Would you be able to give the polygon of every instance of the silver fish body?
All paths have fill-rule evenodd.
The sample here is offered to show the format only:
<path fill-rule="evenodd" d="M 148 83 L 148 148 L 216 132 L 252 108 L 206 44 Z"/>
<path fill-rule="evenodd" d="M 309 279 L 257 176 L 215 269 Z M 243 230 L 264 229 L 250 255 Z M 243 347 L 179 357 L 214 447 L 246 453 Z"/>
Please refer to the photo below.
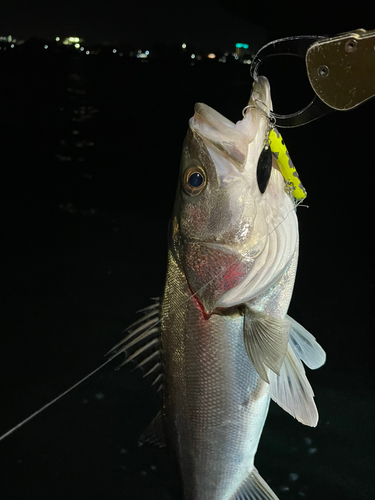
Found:
<path fill-rule="evenodd" d="M 197 300 L 189 300 L 191 293 L 184 275 L 170 254 L 166 288 L 163 301 L 162 314 L 162 340 L 165 369 L 165 390 L 164 410 L 167 441 L 178 460 L 185 491 L 185 498 L 193 500 L 228 500 L 237 491 L 253 469 L 255 455 L 269 406 L 268 384 L 262 380 L 250 362 L 244 346 L 243 333 L 244 316 L 238 309 L 206 318 Z"/>
<path fill-rule="evenodd" d="M 311 388 L 301 361 L 314 370 L 325 362 L 325 354 L 313 336 L 287 314 L 293 290 L 298 258 L 298 226 L 295 206 L 275 160 L 267 150 L 267 139 L 270 125 L 266 110 L 272 109 L 269 84 L 263 76 L 258 78 L 244 119 L 235 124 L 204 104 L 197 104 L 183 147 L 179 181 L 170 228 L 168 267 L 163 300 L 145 309 L 144 319 L 134 324 L 119 350 L 126 352 L 134 346 L 142 345 L 127 360 L 141 359 L 138 365 L 155 375 L 163 394 L 163 407 L 142 440 L 161 445 L 166 442 L 179 467 L 186 500 L 278 500 L 254 467 L 254 460 L 271 398 L 303 424 L 316 426 L 318 417 Z"/>

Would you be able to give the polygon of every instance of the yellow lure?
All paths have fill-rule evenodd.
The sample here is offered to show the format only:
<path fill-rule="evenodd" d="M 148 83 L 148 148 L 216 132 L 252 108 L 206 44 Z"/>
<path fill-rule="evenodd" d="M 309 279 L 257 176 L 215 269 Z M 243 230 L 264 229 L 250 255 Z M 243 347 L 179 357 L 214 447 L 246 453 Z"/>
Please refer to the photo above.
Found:
<path fill-rule="evenodd" d="M 271 128 L 269 135 L 269 142 L 271 150 L 276 159 L 279 168 L 286 182 L 287 190 L 292 194 L 295 199 L 301 200 L 307 197 L 307 193 L 300 180 L 298 174 L 283 140 L 282 136 L 276 128 Z"/>

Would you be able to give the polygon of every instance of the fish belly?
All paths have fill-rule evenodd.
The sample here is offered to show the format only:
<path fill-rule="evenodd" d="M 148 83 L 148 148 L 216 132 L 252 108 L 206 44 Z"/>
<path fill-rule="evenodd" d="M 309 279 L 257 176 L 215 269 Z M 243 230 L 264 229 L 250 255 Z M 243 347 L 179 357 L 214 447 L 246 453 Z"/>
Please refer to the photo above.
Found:
<path fill-rule="evenodd" d="M 198 301 L 192 297 L 185 278 L 171 255 L 162 307 L 162 340 L 165 375 L 164 402 L 164 418 L 167 441 L 178 463 L 183 481 L 186 500 L 228 500 L 238 489 L 253 467 L 254 458 L 268 409 L 269 398 L 266 392 L 266 385 L 260 378 L 248 359 L 243 342 L 243 316 L 239 313 L 220 315 L 214 314 L 207 319 Z"/>

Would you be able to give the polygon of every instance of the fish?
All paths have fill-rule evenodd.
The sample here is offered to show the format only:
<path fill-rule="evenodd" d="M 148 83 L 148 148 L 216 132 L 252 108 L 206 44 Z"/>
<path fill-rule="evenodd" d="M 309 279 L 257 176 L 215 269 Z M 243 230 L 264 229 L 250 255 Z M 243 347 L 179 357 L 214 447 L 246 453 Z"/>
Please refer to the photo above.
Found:
<path fill-rule="evenodd" d="M 274 500 L 278 498 L 255 468 L 254 461 L 271 399 L 302 424 L 315 427 L 319 419 L 313 391 L 307 379 L 303 363 L 311 369 L 319 368 L 325 361 L 325 353 L 312 334 L 287 314 L 293 290 L 297 267 L 299 240 L 296 204 L 277 163 L 277 155 L 270 152 L 268 137 L 272 124 L 267 110 L 272 110 L 270 83 L 260 75 L 253 85 L 251 97 L 242 119 L 235 124 L 207 105 L 197 102 L 183 146 L 178 184 L 169 230 L 168 264 L 163 296 L 144 309 L 142 317 L 128 328 L 127 336 L 112 350 L 113 357 L 123 351 L 127 356 L 123 364 L 133 362 L 151 378 L 161 396 L 161 410 L 141 437 L 140 442 L 168 447 L 181 476 L 185 500 Z"/>

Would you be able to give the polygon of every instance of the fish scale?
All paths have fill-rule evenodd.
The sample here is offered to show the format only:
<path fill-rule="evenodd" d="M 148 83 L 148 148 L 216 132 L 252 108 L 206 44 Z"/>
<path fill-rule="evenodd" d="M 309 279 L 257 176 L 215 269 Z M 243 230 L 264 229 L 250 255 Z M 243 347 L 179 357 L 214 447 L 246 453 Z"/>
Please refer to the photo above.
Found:
<path fill-rule="evenodd" d="M 180 467 L 183 481 L 186 486 L 186 498 L 194 500 L 229 498 L 247 476 L 253 465 L 253 460 L 268 408 L 269 398 L 265 391 L 265 383 L 261 380 L 249 361 L 243 342 L 243 316 L 239 313 L 234 316 L 213 315 L 207 320 L 196 300 L 186 300 L 190 293 L 186 279 L 170 256 L 166 288 L 162 304 L 162 318 L 166 311 L 177 311 L 176 315 L 170 312 L 162 325 L 163 360 L 168 369 L 166 374 L 164 411 L 167 423 L 174 414 L 174 432 L 169 432 L 169 447 L 178 449 Z"/>
<path fill-rule="evenodd" d="M 297 265 L 299 244 L 296 205 L 274 158 L 271 167 L 264 170 L 257 168 L 271 126 L 263 106 L 261 112 L 254 103 L 259 101 L 272 110 L 269 84 L 266 78 L 260 76 L 252 88 L 257 101 L 251 98 L 243 120 L 234 124 L 205 104 L 197 104 L 183 147 L 179 180 L 170 228 L 167 276 L 162 301 L 144 309 L 144 318 L 129 327 L 127 336 L 115 352 L 129 351 L 127 361 L 137 360 L 139 366 L 155 376 L 163 396 L 163 406 L 140 441 L 168 447 L 181 474 L 185 500 L 278 500 L 254 466 L 254 459 L 271 399 L 303 424 L 315 427 L 319 421 L 313 392 L 306 376 L 302 361 L 311 369 L 319 368 L 325 361 L 325 353 L 313 336 L 287 314 L 293 290 Z"/>

